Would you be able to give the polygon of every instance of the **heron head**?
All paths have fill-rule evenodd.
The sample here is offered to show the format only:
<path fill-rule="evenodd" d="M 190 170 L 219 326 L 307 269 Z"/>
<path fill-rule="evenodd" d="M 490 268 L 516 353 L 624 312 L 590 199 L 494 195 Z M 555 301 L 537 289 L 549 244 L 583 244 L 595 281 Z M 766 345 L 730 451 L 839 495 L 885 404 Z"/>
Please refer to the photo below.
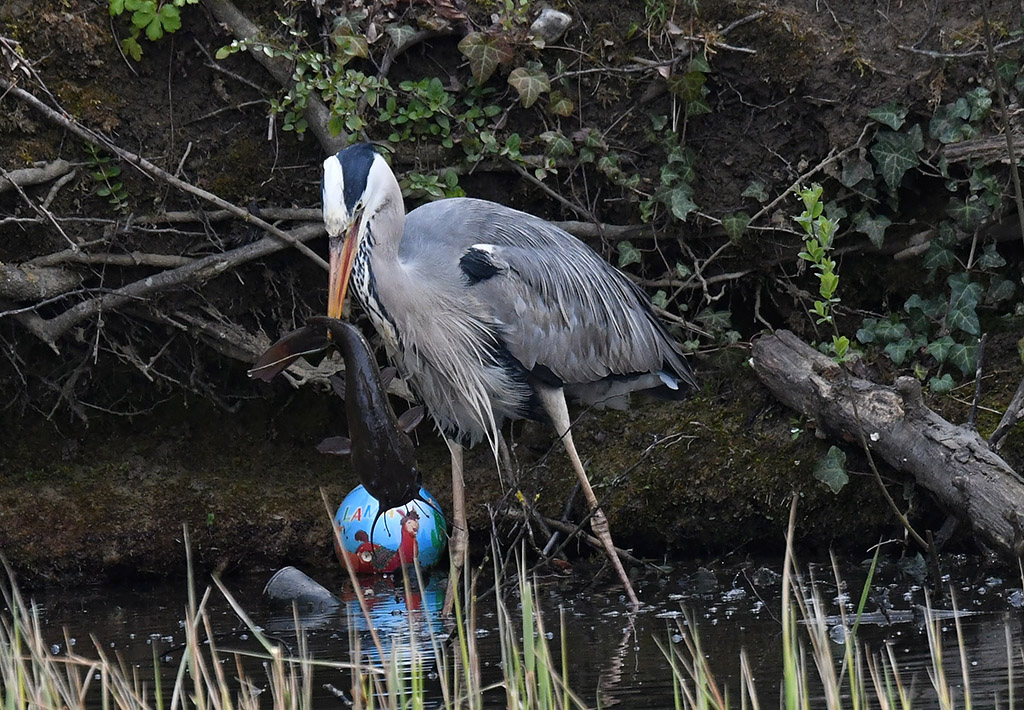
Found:
<path fill-rule="evenodd" d="M 328 317 L 340 318 L 350 276 L 359 244 L 366 235 L 368 223 L 388 192 L 385 188 L 396 180 L 385 160 L 370 143 L 360 143 L 348 147 L 324 160 L 321 188 L 324 223 L 329 236 L 330 270 L 328 301 Z"/>

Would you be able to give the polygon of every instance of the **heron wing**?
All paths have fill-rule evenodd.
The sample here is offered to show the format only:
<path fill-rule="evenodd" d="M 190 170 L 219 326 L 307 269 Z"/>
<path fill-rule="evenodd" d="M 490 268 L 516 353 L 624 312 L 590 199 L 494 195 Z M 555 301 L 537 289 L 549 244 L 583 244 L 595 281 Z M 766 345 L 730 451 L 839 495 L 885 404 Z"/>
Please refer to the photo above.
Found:
<path fill-rule="evenodd" d="M 465 300 L 476 300 L 501 324 L 507 349 L 527 370 L 549 372 L 566 384 L 592 383 L 611 377 L 629 377 L 644 373 L 663 373 L 685 390 L 697 386 L 690 368 L 654 313 L 644 292 L 581 241 L 544 220 L 495 203 L 467 198 L 440 201 L 411 212 L 405 233 L 412 255 L 430 244 L 435 259 L 444 254 L 457 263 Z M 450 273 L 451 264 L 437 266 Z"/>

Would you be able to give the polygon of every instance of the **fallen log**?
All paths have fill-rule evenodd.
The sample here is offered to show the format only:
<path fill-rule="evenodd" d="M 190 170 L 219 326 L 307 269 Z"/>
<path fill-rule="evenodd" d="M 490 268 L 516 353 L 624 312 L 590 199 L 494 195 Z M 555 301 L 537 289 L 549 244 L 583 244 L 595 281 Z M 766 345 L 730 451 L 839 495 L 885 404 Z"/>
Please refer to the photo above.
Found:
<path fill-rule="evenodd" d="M 790 332 L 782 330 L 754 342 L 752 363 L 756 373 L 782 403 L 814 419 L 825 433 L 858 444 L 866 440 L 872 451 L 895 469 L 907 473 L 975 533 L 981 542 L 1007 557 L 1016 558 L 1024 552 L 1024 480 L 971 428 L 952 424 L 927 407 L 922 400 L 920 384 L 915 377 L 898 377 L 895 387 L 879 385 L 855 376 Z"/>

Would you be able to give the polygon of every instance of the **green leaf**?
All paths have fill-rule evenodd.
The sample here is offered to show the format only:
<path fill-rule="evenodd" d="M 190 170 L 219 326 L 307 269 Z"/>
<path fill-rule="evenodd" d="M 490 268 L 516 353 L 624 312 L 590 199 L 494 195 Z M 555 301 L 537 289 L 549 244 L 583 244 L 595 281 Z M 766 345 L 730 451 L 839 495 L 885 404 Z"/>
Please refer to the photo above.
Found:
<path fill-rule="evenodd" d="M 982 254 L 979 256 L 977 264 L 980 268 L 993 270 L 1001 268 L 1005 266 L 1007 262 L 998 252 L 995 243 L 989 243 L 983 250 Z"/>
<path fill-rule="evenodd" d="M 964 273 L 958 273 L 950 276 L 947 280 L 951 290 L 950 304 L 946 320 L 947 327 L 951 330 L 959 330 L 975 336 L 980 335 L 980 326 L 976 308 L 984 293 L 983 287 L 978 283 L 971 283 L 968 275 Z"/>
<path fill-rule="evenodd" d="M 907 113 L 907 109 L 903 107 L 895 101 L 887 103 L 870 110 L 868 114 L 869 117 L 887 126 L 894 131 L 898 131 L 904 123 Z"/>
<path fill-rule="evenodd" d="M 574 151 L 572 141 L 559 131 L 546 131 L 540 134 L 539 138 L 548 145 L 544 154 L 552 158 L 556 158 L 572 155 Z"/>
<path fill-rule="evenodd" d="M 154 16 L 150 23 L 145 27 L 145 34 L 150 41 L 156 41 L 163 37 L 164 33 L 161 18 L 157 15 Z"/>
<path fill-rule="evenodd" d="M 826 484 L 833 493 L 839 493 L 849 480 L 848 474 L 845 469 L 846 455 L 844 451 L 833 445 L 826 454 L 815 465 L 813 473 L 815 479 Z"/>
<path fill-rule="evenodd" d="M 878 341 L 887 343 L 907 338 L 909 334 L 908 327 L 897 319 L 890 318 L 877 321 L 874 328 L 874 335 Z"/>
<path fill-rule="evenodd" d="M 109 5 L 109 14 L 114 17 L 123 13 L 125 9 L 125 0 L 110 0 Z"/>
<path fill-rule="evenodd" d="M 1000 303 L 1008 300 L 1014 296 L 1016 292 L 1016 284 L 1010 279 L 995 279 L 990 287 L 986 296 L 987 303 Z"/>
<path fill-rule="evenodd" d="M 904 311 L 910 314 L 915 310 L 919 310 L 930 319 L 935 320 L 939 319 L 944 312 L 946 303 L 943 300 L 935 298 L 925 300 L 918 294 L 912 294 L 907 300 L 903 307 Z"/>
<path fill-rule="evenodd" d="M 144 0 L 140 2 L 138 8 L 133 12 L 132 21 L 133 26 L 140 29 L 146 28 L 156 18 L 156 3 L 152 0 Z"/>
<path fill-rule="evenodd" d="M 895 365 L 899 366 L 903 364 L 910 353 L 916 350 L 915 342 L 909 338 L 905 338 L 897 341 L 889 342 L 884 349 L 887 354 Z"/>
<path fill-rule="evenodd" d="M 927 353 L 936 359 L 940 363 L 945 362 L 955 342 L 950 336 L 946 335 L 928 344 L 925 349 Z"/>
<path fill-rule="evenodd" d="M 934 271 L 940 269 L 947 270 L 953 267 L 956 263 L 955 256 L 951 250 L 944 247 L 932 240 L 927 251 L 923 257 L 922 264 L 927 270 Z"/>
<path fill-rule="evenodd" d="M 408 25 L 402 25 L 388 24 L 385 28 L 386 33 L 388 34 L 396 50 L 400 50 L 409 40 L 416 36 L 417 32 L 414 28 Z"/>
<path fill-rule="evenodd" d="M 977 345 L 965 345 L 958 343 L 952 346 L 947 357 L 947 362 L 959 368 L 964 375 L 972 377 L 975 375 L 976 367 Z"/>
<path fill-rule="evenodd" d="M 667 308 L 668 302 L 667 293 L 663 290 L 659 289 L 651 298 L 651 302 L 656 306 L 663 309 Z"/>
<path fill-rule="evenodd" d="M 640 263 L 642 260 L 642 255 L 639 249 L 634 246 L 629 240 L 623 240 L 618 243 L 617 248 L 619 253 L 618 266 L 620 269 L 634 263 Z"/>
<path fill-rule="evenodd" d="M 458 49 L 468 60 L 473 77 L 478 85 L 482 85 L 489 79 L 500 64 L 508 61 L 512 58 L 512 54 L 507 45 L 496 37 L 479 32 L 470 32 L 458 43 Z"/>
<path fill-rule="evenodd" d="M 872 181 L 874 178 L 874 171 L 869 161 L 862 157 L 861 155 L 850 160 L 844 161 L 840 177 L 840 182 L 847 187 L 853 187 L 864 180 Z"/>
<path fill-rule="evenodd" d="M 141 46 L 135 37 L 129 37 L 122 40 L 121 44 L 123 52 L 136 61 L 141 61 L 142 52 L 142 48 Z"/>
<path fill-rule="evenodd" d="M 551 92 L 550 101 L 547 107 L 548 111 L 554 115 L 565 117 L 571 116 L 575 108 L 574 102 L 570 99 L 566 97 L 560 92 Z"/>
<path fill-rule="evenodd" d="M 536 102 L 540 95 L 550 90 L 550 80 L 547 74 L 541 70 L 524 67 L 518 67 L 510 73 L 507 81 L 518 93 L 523 107 L 528 108 Z"/>
<path fill-rule="evenodd" d="M 716 311 L 709 307 L 702 310 L 694 319 L 710 330 L 715 331 L 724 331 L 730 328 L 731 324 L 731 313 L 727 310 L 722 310 Z"/>
<path fill-rule="evenodd" d="M 746 213 L 742 212 L 724 216 L 722 220 L 722 225 L 726 232 L 732 242 L 738 242 L 743 235 L 751 220 Z"/>
<path fill-rule="evenodd" d="M 987 117 L 991 109 L 992 101 L 989 89 L 980 86 L 968 92 L 965 96 L 966 101 L 970 107 L 969 121 L 973 123 L 980 121 Z"/>
<path fill-rule="evenodd" d="M 685 221 L 689 213 L 695 210 L 698 206 L 692 200 L 692 189 L 687 183 L 682 183 L 668 190 L 666 196 L 665 202 L 674 216 L 681 221 Z"/>
<path fill-rule="evenodd" d="M 867 235 L 872 244 L 879 249 L 883 246 L 885 230 L 891 225 L 891 220 L 887 217 L 881 214 L 872 218 L 866 210 L 858 213 L 854 218 L 853 224 L 855 229 Z"/>
<path fill-rule="evenodd" d="M 954 382 L 951 376 L 947 373 L 944 373 L 941 378 L 932 377 L 929 382 L 929 389 L 935 394 L 944 394 L 950 392 L 954 386 Z"/>
<path fill-rule="evenodd" d="M 947 208 L 947 212 L 964 231 L 972 232 L 986 220 L 991 212 L 987 204 L 976 195 L 970 195 L 963 200 L 952 200 Z"/>
<path fill-rule="evenodd" d="M 922 131 L 919 125 L 915 124 L 907 133 L 896 133 L 889 131 L 879 131 L 872 147 L 871 152 L 877 163 L 882 176 L 891 192 L 895 192 L 899 186 L 906 171 L 920 164 L 918 153 L 924 148 Z"/>
<path fill-rule="evenodd" d="M 158 15 L 164 32 L 172 33 L 181 28 L 181 24 L 180 13 L 177 7 L 167 4 L 160 8 Z"/>
<path fill-rule="evenodd" d="M 218 60 L 222 60 L 225 59 L 232 54 L 232 48 L 229 46 L 226 46 L 219 48 L 215 54 L 215 58 Z"/>
<path fill-rule="evenodd" d="M 929 135 L 945 144 L 959 142 L 969 135 L 969 129 L 965 131 L 966 126 L 965 122 L 969 117 L 971 112 L 970 107 L 966 99 L 962 98 L 951 104 L 947 104 L 939 107 L 929 122 Z"/>
<path fill-rule="evenodd" d="M 751 182 L 741 194 L 742 197 L 751 197 L 763 204 L 768 201 L 769 195 L 763 182 L 755 180 Z"/>

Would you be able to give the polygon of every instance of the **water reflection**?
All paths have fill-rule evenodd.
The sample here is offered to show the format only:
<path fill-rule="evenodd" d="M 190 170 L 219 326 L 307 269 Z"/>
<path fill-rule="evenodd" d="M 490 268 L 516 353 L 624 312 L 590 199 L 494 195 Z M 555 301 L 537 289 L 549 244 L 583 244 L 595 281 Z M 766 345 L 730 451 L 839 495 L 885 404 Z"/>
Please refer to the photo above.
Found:
<path fill-rule="evenodd" d="M 564 628 L 569 685 L 590 707 L 672 707 L 671 669 L 654 640 L 678 649 L 696 629 L 716 680 L 738 701 L 740 690 L 740 652 L 744 649 L 760 701 L 771 705 L 778 696 L 781 673 L 780 577 L 777 563 L 744 561 L 734 565 L 718 564 L 678 570 L 670 577 L 649 576 L 636 583 L 645 607 L 638 615 L 629 615 L 618 588 L 557 577 L 537 579 L 539 603 L 553 654 L 561 659 L 560 626 Z M 341 602 L 337 609 L 299 612 L 266 605 L 260 598 L 266 577 L 229 579 L 227 585 L 263 631 L 295 652 L 297 628 L 305 634 L 309 651 L 318 659 L 349 660 L 353 645 L 363 658 L 397 660 L 407 678 L 413 658 L 422 659 L 432 704 L 440 705 L 441 696 L 431 634 L 451 660 L 458 646 L 448 639 L 451 628 L 439 616 L 446 579 L 436 576 L 421 590 L 408 593 L 392 579 L 363 579 L 369 619 L 362 614 L 352 589 L 336 571 L 314 574 Z M 184 646 L 185 591 L 180 583 L 107 589 L 41 592 L 32 595 L 39 603 L 48 640 L 56 654 L 77 642 L 76 652 L 88 654 L 90 634 L 142 675 L 152 671 L 155 646 L 168 689 Z M 1022 588 L 981 571 L 957 570 L 955 599 L 971 691 L 976 704 L 987 705 L 1006 697 L 1011 676 L 1018 698 L 1022 692 L 1021 619 L 1018 611 L 1024 601 Z M 857 637 L 873 654 L 891 654 L 916 707 L 936 706 L 923 608 L 928 601 L 922 584 L 892 563 L 881 567 L 872 586 Z M 804 578 L 804 597 L 817 593 L 830 633 L 833 657 L 840 663 L 845 628 L 855 613 L 866 571 L 864 564 L 851 564 L 841 571 L 845 582 L 836 584 L 829 565 L 811 566 Z M 493 596 L 477 603 L 473 641 L 484 687 L 503 679 L 497 610 Z M 952 599 L 934 598 L 950 687 L 962 699 L 964 691 Z M 255 648 L 249 631 L 215 593 L 210 602 L 211 623 L 220 649 Z M 350 694 L 351 674 L 329 668 L 316 674 L 316 707 L 337 707 L 339 692 Z M 507 704 L 500 688 L 484 698 L 486 707 L 501 708 Z M 513 618 L 518 618 L 519 601 L 513 585 L 504 596 Z M 381 649 L 372 641 L 371 628 L 378 633 Z"/>

